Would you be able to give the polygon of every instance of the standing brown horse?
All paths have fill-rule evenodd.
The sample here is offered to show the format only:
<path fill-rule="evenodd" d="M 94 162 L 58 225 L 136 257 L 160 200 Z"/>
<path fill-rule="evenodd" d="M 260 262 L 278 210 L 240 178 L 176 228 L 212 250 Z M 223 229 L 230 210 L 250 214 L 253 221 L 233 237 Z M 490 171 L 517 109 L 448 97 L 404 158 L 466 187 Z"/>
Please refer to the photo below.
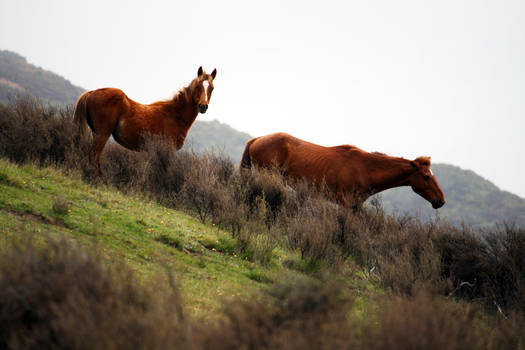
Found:
<path fill-rule="evenodd" d="M 327 188 L 335 193 L 339 201 L 359 207 L 369 196 L 393 187 L 406 186 L 411 186 L 414 191 L 432 204 L 433 208 L 437 209 L 443 206 L 445 202 L 444 195 L 435 177 L 430 169 L 431 162 L 429 157 L 419 157 L 414 160 L 408 160 L 379 153 L 369 153 L 354 146 L 346 145 L 331 147 L 323 147 L 294 137 L 285 133 L 277 133 L 251 139 L 247 143 L 241 160 L 241 169 L 250 169 L 252 164 L 263 168 L 277 167 L 283 170 L 286 176 L 293 178 L 302 178 L 317 184 L 326 184 Z"/>
<path fill-rule="evenodd" d="M 214 87 L 213 82 L 217 72 L 215 68 L 211 74 L 206 74 L 202 67 L 199 67 L 197 77 L 186 87 L 182 89 L 170 100 L 157 102 L 147 105 L 141 104 L 130 99 L 121 90 L 113 88 L 104 88 L 83 93 L 77 100 L 74 115 L 74 121 L 79 127 L 79 133 L 84 134 L 89 126 L 93 133 L 93 139 L 90 154 L 90 161 L 96 160 L 97 174 L 101 176 L 100 161 L 100 155 L 110 135 L 121 145 L 132 150 L 138 150 L 141 146 L 144 134 L 164 135 L 173 141 L 177 150 L 183 146 L 187 133 L 199 113 L 205 113 Z"/>

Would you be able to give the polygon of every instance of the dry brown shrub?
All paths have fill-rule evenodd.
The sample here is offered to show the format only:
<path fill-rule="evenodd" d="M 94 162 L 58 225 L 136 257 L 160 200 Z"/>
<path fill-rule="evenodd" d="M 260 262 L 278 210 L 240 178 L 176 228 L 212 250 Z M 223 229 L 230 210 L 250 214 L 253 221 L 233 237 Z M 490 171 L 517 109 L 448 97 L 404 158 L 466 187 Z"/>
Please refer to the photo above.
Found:
<path fill-rule="evenodd" d="M 75 138 L 75 134 L 71 132 L 73 125 L 71 117 L 72 107 L 60 108 L 45 103 L 39 99 L 29 96 L 24 96 L 15 99 L 7 106 L 0 106 L 0 155 L 14 162 L 20 163 L 29 162 L 36 162 L 40 164 L 70 164 L 78 160 L 75 151 L 77 146 L 84 147 L 84 143 Z"/>
<path fill-rule="evenodd" d="M 252 212 L 257 206 L 257 201 L 259 198 L 263 198 L 267 205 L 268 211 L 268 220 L 270 221 L 276 218 L 280 211 L 286 203 L 288 192 L 285 180 L 277 169 L 260 169 L 256 174 L 244 173 L 244 186 L 246 186 L 245 195 L 245 200 Z"/>
<path fill-rule="evenodd" d="M 226 304 L 224 311 L 226 319 L 216 325 L 195 331 L 199 335 L 198 340 L 200 348 L 215 349 L 338 349 L 350 347 L 353 342 L 353 334 L 350 320 L 347 316 L 352 304 L 352 300 L 340 292 L 341 288 L 335 281 L 324 281 L 295 278 L 290 277 L 288 281 L 277 285 L 269 290 L 270 299 L 265 298 L 242 302 L 234 301 Z"/>
<path fill-rule="evenodd" d="M 89 349 L 130 348 L 145 349 L 183 346 L 188 340 L 187 328 L 178 292 L 162 283 L 160 278 L 152 283 L 150 288 L 135 279 L 130 269 L 121 264 L 114 264 L 111 268 L 101 263 L 101 257 L 88 254 L 65 242 L 49 240 L 43 245 L 34 243 L 30 240 L 19 240 L 0 252 L 0 348 L 56 348 Z"/>
<path fill-rule="evenodd" d="M 287 233 L 291 247 L 299 249 L 302 259 L 310 259 L 323 260 L 333 264 L 337 262 L 341 256 L 339 247 L 333 242 L 339 231 L 339 227 L 337 219 L 337 209 L 334 204 L 326 201 L 318 201 L 309 199 L 301 205 L 295 214 L 288 219 L 287 228 Z"/>
<path fill-rule="evenodd" d="M 231 193 L 221 177 L 224 176 L 224 167 L 220 162 L 216 162 L 213 157 L 203 156 L 196 162 L 194 162 L 193 166 L 188 172 L 181 190 L 180 198 L 183 202 L 185 206 L 195 210 L 203 223 L 209 216 L 213 216 L 217 217 L 219 213 L 223 213 L 225 208 L 232 199 Z"/>
<path fill-rule="evenodd" d="M 524 336 L 517 331 L 523 324 L 521 319 L 505 320 L 501 318 L 485 317 L 481 311 L 469 305 L 448 301 L 440 297 L 433 296 L 425 292 L 419 292 L 412 298 L 400 298 L 386 299 L 379 305 L 378 310 L 369 320 L 368 325 L 364 327 L 360 347 L 368 349 L 517 349 L 524 340 Z"/>

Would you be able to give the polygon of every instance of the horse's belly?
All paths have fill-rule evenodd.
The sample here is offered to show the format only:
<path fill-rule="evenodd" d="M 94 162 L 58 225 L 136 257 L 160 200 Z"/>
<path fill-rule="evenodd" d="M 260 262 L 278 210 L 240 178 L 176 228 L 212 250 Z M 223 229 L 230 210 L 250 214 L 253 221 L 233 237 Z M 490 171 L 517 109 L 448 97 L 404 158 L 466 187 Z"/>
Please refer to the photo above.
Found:
<path fill-rule="evenodd" d="M 318 185 L 325 185 L 332 190 L 335 189 L 333 175 L 329 172 L 325 171 L 314 164 L 307 163 L 303 162 L 291 162 L 285 167 L 285 171 L 287 175 L 294 178 L 303 179 L 313 184 Z"/>
<path fill-rule="evenodd" d="M 113 137 L 118 143 L 127 148 L 133 150 L 138 150 L 140 146 L 141 133 L 138 127 L 132 123 L 128 121 L 127 123 L 124 119 L 120 119 L 113 133 Z"/>

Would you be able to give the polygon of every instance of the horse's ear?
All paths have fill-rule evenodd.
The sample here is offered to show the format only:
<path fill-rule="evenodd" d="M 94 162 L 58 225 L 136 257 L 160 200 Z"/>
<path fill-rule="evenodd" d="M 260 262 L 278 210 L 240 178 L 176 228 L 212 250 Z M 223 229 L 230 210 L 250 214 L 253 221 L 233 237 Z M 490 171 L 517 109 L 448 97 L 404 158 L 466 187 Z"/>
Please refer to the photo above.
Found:
<path fill-rule="evenodd" d="M 200 76 L 203 74 L 203 69 L 201 65 L 198 70 L 197 76 L 199 77 Z"/>
<path fill-rule="evenodd" d="M 214 69 L 211 74 L 212 79 L 215 79 L 217 72 L 217 71 L 218 70 Z"/>

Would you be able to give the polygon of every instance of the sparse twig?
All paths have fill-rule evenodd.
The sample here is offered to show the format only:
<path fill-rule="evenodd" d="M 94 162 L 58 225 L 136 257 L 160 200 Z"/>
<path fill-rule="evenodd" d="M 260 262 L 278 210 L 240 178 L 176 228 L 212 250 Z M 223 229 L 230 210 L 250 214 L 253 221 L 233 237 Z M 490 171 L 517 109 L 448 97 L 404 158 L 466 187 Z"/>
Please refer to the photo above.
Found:
<path fill-rule="evenodd" d="M 471 287 L 471 288 L 475 286 L 475 283 L 472 283 L 465 281 L 463 282 L 462 282 L 451 292 L 447 295 L 446 299 L 447 299 L 454 295 L 458 290 L 464 286 Z"/>

